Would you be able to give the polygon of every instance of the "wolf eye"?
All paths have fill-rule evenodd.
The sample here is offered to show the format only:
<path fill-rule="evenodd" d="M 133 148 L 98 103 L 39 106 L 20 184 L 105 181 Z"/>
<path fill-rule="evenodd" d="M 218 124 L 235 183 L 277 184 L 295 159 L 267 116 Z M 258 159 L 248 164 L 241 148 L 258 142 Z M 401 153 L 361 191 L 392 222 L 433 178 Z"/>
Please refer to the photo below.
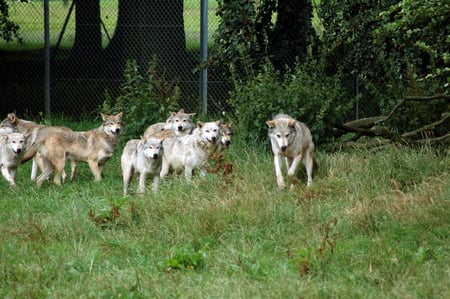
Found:
<path fill-rule="evenodd" d="M 285 137 L 287 138 L 289 135 L 290 134 L 286 134 Z"/>

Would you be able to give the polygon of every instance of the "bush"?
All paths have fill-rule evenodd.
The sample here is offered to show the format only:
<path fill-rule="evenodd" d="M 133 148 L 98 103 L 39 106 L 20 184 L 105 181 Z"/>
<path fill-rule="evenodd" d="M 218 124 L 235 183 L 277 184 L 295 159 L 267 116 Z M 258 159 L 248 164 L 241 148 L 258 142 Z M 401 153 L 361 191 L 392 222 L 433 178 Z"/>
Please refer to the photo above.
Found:
<path fill-rule="evenodd" d="M 267 128 L 266 121 L 279 113 L 285 113 L 305 123 L 311 130 L 315 142 L 325 142 L 330 141 L 333 135 L 332 124 L 344 120 L 353 106 L 354 100 L 336 78 L 339 74 L 326 77 L 311 65 L 295 67 L 294 71 L 281 78 L 279 74 L 270 63 L 266 63 L 263 71 L 244 82 L 235 81 L 235 88 L 232 92 L 230 101 L 235 109 L 235 114 L 238 120 L 239 131 L 247 139 L 257 142 L 267 138 Z"/>
<path fill-rule="evenodd" d="M 128 61 L 124 73 L 124 82 L 120 88 L 120 94 L 116 99 L 112 99 L 110 95 L 106 92 L 106 99 L 101 109 L 106 113 L 116 113 L 121 111 L 124 113 L 125 133 L 127 139 L 140 137 L 149 125 L 158 122 L 165 121 L 169 115 L 171 111 L 178 111 L 178 103 L 180 96 L 180 90 L 176 84 L 172 82 L 167 82 L 164 76 L 157 68 L 155 59 L 150 65 L 145 77 L 142 75 L 136 61 Z"/>

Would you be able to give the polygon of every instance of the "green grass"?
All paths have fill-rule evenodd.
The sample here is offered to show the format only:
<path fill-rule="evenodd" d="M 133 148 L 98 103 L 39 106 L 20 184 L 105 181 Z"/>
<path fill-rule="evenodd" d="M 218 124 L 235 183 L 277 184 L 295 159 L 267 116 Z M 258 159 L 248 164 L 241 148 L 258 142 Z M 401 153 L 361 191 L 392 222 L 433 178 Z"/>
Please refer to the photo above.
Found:
<path fill-rule="evenodd" d="M 9 50 L 28 49 L 41 49 L 44 45 L 44 23 L 43 2 L 38 1 L 29 3 L 23 3 L 16 1 L 8 1 L 10 20 L 14 22 L 20 26 L 20 34 L 24 42 L 22 45 L 15 42 L 6 42 L 0 38 L 0 48 Z M 188 49 L 198 48 L 200 43 L 200 2 L 197 0 L 184 0 L 184 16 L 186 43 Z M 50 42 L 51 46 L 55 46 L 62 31 L 64 23 L 69 13 L 70 3 L 65 6 L 63 1 L 50 1 Z M 107 1 L 101 1 L 101 19 L 104 25 L 102 28 L 102 38 L 103 46 L 105 47 L 109 44 L 108 35 L 111 37 L 114 35 L 118 13 L 118 0 L 109 0 Z M 60 45 L 63 48 L 72 48 L 75 36 L 75 9 L 70 16 L 69 20 Z M 208 30 L 210 40 L 212 40 L 212 36 L 218 25 L 218 18 L 215 14 L 215 9 L 217 6 L 217 1 L 210 1 L 208 8 Z"/>
<path fill-rule="evenodd" d="M 11 189 L 2 177 L 0 181 L 1 203 L 0 220 L 0 297 L 5 298 L 133 298 L 298 298 L 447 298 L 450 294 L 450 159 L 429 149 L 413 150 L 403 147 L 387 147 L 377 152 L 362 151 L 329 153 L 318 151 L 317 156 L 320 166 L 313 185 L 307 189 L 303 183 L 293 193 L 277 190 L 270 151 L 248 148 L 237 139 L 227 156 L 233 164 L 233 175 L 225 181 L 222 176 L 211 174 L 205 177 L 194 177 L 194 185 L 187 185 L 182 178 L 170 177 L 162 185 L 159 193 L 123 198 L 120 171 L 120 149 L 105 166 L 103 182 L 95 183 L 87 165 L 80 164 L 78 178 L 59 187 L 48 184 L 39 189 L 29 182 L 30 166 L 28 162 L 19 169 L 17 188 Z M 114 205 L 119 206 L 120 216 L 101 225 L 92 219 L 92 214 L 100 218 Z M 90 129 L 92 124 L 80 123 L 76 129 Z M 130 190 L 134 191 L 138 183 L 134 179 Z"/>

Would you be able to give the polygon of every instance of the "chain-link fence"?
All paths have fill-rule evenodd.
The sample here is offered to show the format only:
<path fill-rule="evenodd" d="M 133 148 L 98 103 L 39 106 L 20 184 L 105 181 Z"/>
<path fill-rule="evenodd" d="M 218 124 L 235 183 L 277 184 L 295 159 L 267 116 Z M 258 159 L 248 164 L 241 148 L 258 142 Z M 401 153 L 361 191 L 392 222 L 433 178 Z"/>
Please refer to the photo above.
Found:
<path fill-rule="evenodd" d="M 126 1 L 113 0 L 77 1 L 49 0 L 48 20 L 50 52 L 50 109 L 52 113 L 62 113 L 70 115 L 84 115 L 98 110 L 105 97 L 105 91 L 114 96 L 124 79 L 123 74 L 127 57 L 133 57 L 139 65 L 144 67 L 154 60 L 151 53 L 158 53 L 157 64 L 165 80 L 174 80 L 180 86 L 182 95 L 182 105 L 186 110 L 201 112 L 204 105 L 201 93 L 202 64 L 200 55 L 201 31 L 201 0 L 188 0 L 146 1 L 142 0 Z M 46 112 L 45 67 L 44 0 L 21 1 L 7 0 L 10 20 L 19 25 L 22 42 L 6 42 L 0 39 L 0 52 L 2 56 L 0 60 L 0 97 L 2 104 L 0 109 L 3 115 L 14 110 L 23 115 L 33 115 Z M 220 77 L 214 76 L 208 83 L 208 111 L 216 111 L 224 108 L 224 102 L 228 93 L 228 83 Z M 208 40 L 212 41 L 212 36 L 218 25 L 218 19 L 215 13 L 217 1 L 208 1 Z"/>

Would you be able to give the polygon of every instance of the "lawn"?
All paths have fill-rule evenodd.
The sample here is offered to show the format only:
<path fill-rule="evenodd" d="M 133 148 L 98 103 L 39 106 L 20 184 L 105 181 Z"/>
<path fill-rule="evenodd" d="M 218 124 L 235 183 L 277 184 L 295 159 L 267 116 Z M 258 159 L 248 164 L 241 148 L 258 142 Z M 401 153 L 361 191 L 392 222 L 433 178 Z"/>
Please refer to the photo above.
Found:
<path fill-rule="evenodd" d="M 1 203 L 0 220 L 0 298 L 13 298 L 277 298 L 448 298 L 450 294 L 450 157 L 429 148 L 413 150 L 403 146 L 388 146 L 376 151 L 360 150 L 328 152 L 319 147 L 316 155 L 320 166 L 312 186 L 306 189 L 302 173 L 302 183 L 293 193 L 276 188 L 272 157 L 267 147 L 248 147 L 239 137 L 237 131 L 237 138 L 227 154 L 227 161 L 233 164 L 233 174 L 210 174 L 205 177 L 195 176 L 192 185 L 187 185 L 182 177 L 170 176 L 161 186 L 160 193 L 140 196 L 132 192 L 138 187 L 135 179 L 132 183 L 130 197 L 122 198 L 122 183 L 120 175 L 120 148 L 104 169 L 103 182 L 95 183 L 87 165 L 81 164 L 75 182 L 67 182 L 60 188 L 47 183 L 39 190 L 29 181 L 30 163 L 24 164 L 19 169 L 16 188 L 10 188 L 4 179 L 0 180 Z M 76 130 L 91 129 L 95 123 L 72 124 Z M 117 213 L 111 215 L 113 206 Z"/>
<path fill-rule="evenodd" d="M 13 42 L 8 43 L 0 38 L 0 48 L 6 50 L 41 49 L 44 45 L 44 7 L 42 1 L 33 1 L 30 3 L 25 3 L 18 1 L 8 1 L 10 18 L 14 22 L 20 26 L 20 34 L 24 41 L 23 45 Z M 67 5 L 62 1 L 49 1 L 50 31 L 50 45 L 54 47 L 63 32 L 60 46 L 63 48 L 72 48 L 75 36 L 75 9 L 70 15 L 71 0 Z M 199 48 L 200 42 L 200 2 L 197 0 L 184 0 L 184 18 L 186 42 L 188 48 Z M 100 2 L 101 8 L 102 36 L 103 46 L 106 47 L 109 42 L 108 36 L 111 37 L 114 35 L 118 12 L 118 0 L 104 0 Z M 212 35 L 218 24 L 218 17 L 214 15 L 217 7 L 217 1 L 209 1 L 208 6 L 208 31 L 209 39 L 212 40 Z M 69 15 L 66 29 L 63 33 L 64 23 Z"/>

